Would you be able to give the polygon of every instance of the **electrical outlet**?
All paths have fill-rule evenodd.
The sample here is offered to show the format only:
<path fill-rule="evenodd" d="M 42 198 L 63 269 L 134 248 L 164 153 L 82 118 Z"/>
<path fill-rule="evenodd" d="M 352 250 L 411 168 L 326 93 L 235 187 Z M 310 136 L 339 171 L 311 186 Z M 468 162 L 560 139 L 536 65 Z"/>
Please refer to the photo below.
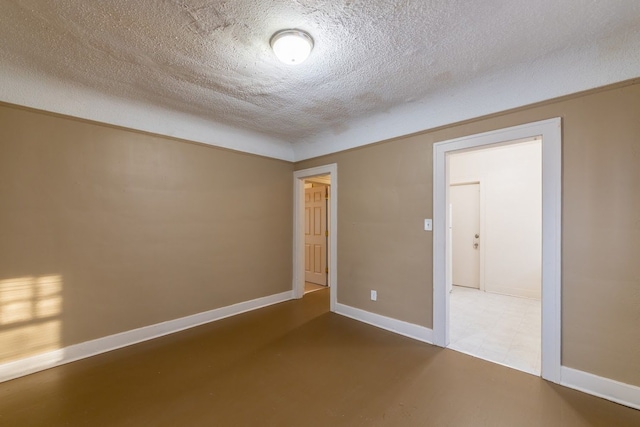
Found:
<path fill-rule="evenodd" d="M 371 290 L 371 300 L 373 301 L 377 301 L 377 291 L 373 290 Z"/>

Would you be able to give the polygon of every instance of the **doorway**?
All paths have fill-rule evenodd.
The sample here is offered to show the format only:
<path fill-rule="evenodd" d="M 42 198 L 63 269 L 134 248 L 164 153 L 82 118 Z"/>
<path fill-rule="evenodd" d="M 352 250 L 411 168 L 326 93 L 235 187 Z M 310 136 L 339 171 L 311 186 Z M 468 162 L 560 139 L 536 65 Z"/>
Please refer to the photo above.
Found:
<path fill-rule="evenodd" d="M 448 348 L 536 375 L 540 376 L 541 346 L 541 145 L 539 136 L 526 140 L 514 141 L 494 147 L 477 149 L 460 153 L 449 153 L 448 169 L 451 246 L 452 286 L 450 297 L 450 342 Z"/>
<path fill-rule="evenodd" d="M 330 226 L 328 213 L 330 205 L 329 193 L 331 184 L 330 175 L 322 175 L 305 179 L 304 210 L 304 240 L 305 294 L 324 289 L 329 286 L 328 271 L 329 248 L 328 243 Z"/>
<path fill-rule="evenodd" d="M 539 138 L 542 146 L 542 227 L 541 252 L 542 265 L 541 288 L 541 315 L 542 319 L 541 338 L 541 374 L 543 378 L 556 383 L 560 383 L 561 353 L 561 118 L 551 119 L 442 142 L 434 144 L 433 153 L 434 187 L 433 197 L 434 215 L 433 256 L 433 343 L 446 348 L 450 343 L 450 289 L 452 277 L 451 265 L 446 254 L 451 250 L 451 243 L 448 239 L 448 206 L 450 202 L 448 169 L 451 154 L 489 147 L 495 147 L 526 139 Z M 481 246 L 483 234 L 481 228 L 480 239 Z M 481 258 L 481 284 L 482 282 L 482 256 Z"/>
<path fill-rule="evenodd" d="M 338 187 L 337 164 L 331 164 L 294 172 L 294 207 L 293 280 L 292 286 L 294 298 L 302 298 L 305 293 L 305 284 L 323 286 L 323 276 L 330 295 L 330 310 L 335 311 L 337 300 L 337 215 Z M 308 205 L 305 200 L 311 201 L 321 194 L 326 190 L 326 199 L 322 202 L 321 197 L 317 197 L 316 204 Z M 326 222 L 322 217 L 322 203 L 326 203 Z M 320 246 L 323 240 L 326 247 Z M 326 229 L 322 228 L 324 222 Z M 315 188 L 319 190 L 308 190 Z"/>

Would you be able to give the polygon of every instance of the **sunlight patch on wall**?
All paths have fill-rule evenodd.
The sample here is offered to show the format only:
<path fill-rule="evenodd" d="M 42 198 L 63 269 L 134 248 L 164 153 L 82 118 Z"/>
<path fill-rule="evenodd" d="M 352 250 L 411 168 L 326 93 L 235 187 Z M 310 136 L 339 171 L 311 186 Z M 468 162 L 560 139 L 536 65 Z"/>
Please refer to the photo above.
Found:
<path fill-rule="evenodd" d="M 0 363 L 3 363 L 60 348 L 62 299 L 62 280 L 60 275 L 46 275 L 48 276 L 26 277 L 0 280 Z"/>

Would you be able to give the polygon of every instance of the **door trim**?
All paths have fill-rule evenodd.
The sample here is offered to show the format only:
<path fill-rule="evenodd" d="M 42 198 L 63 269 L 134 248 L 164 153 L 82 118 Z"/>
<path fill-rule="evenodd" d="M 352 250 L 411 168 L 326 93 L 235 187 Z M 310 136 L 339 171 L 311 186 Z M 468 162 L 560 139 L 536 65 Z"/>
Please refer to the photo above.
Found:
<path fill-rule="evenodd" d="M 338 285 L 337 276 L 337 243 L 338 217 L 337 213 L 338 191 L 338 184 L 337 163 L 325 165 L 293 172 L 293 190 L 294 194 L 293 213 L 293 272 L 292 283 L 293 297 L 298 299 L 304 297 L 304 255 L 303 251 L 304 245 L 304 180 L 315 176 L 330 175 L 329 195 L 330 199 L 328 214 L 330 227 L 328 244 L 329 252 L 329 258 L 327 262 L 329 269 L 330 307 L 331 312 L 336 311 Z"/>
<path fill-rule="evenodd" d="M 542 357 L 541 374 L 544 379 L 557 383 L 561 380 L 561 217 L 562 188 L 561 117 L 546 120 L 469 136 L 436 143 L 433 147 L 433 204 L 434 208 L 433 247 L 433 334 L 434 344 L 445 348 L 449 343 L 449 297 L 446 280 L 448 243 L 446 237 L 446 209 L 448 198 L 447 154 L 453 152 L 506 144 L 527 138 L 542 136 L 542 156 Z"/>

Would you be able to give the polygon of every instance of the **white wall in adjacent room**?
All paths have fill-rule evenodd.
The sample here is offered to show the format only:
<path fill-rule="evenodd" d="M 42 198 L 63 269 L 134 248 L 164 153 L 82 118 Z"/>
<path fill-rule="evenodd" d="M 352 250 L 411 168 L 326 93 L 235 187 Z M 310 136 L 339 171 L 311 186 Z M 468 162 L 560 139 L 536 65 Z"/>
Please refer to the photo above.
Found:
<path fill-rule="evenodd" d="M 530 298 L 541 299 L 541 142 L 538 140 L 451 155 L 449 162 L 450 184 L 480 182 L 481 265 L 480 270 L 481 289 L 491 292 Z"/>

